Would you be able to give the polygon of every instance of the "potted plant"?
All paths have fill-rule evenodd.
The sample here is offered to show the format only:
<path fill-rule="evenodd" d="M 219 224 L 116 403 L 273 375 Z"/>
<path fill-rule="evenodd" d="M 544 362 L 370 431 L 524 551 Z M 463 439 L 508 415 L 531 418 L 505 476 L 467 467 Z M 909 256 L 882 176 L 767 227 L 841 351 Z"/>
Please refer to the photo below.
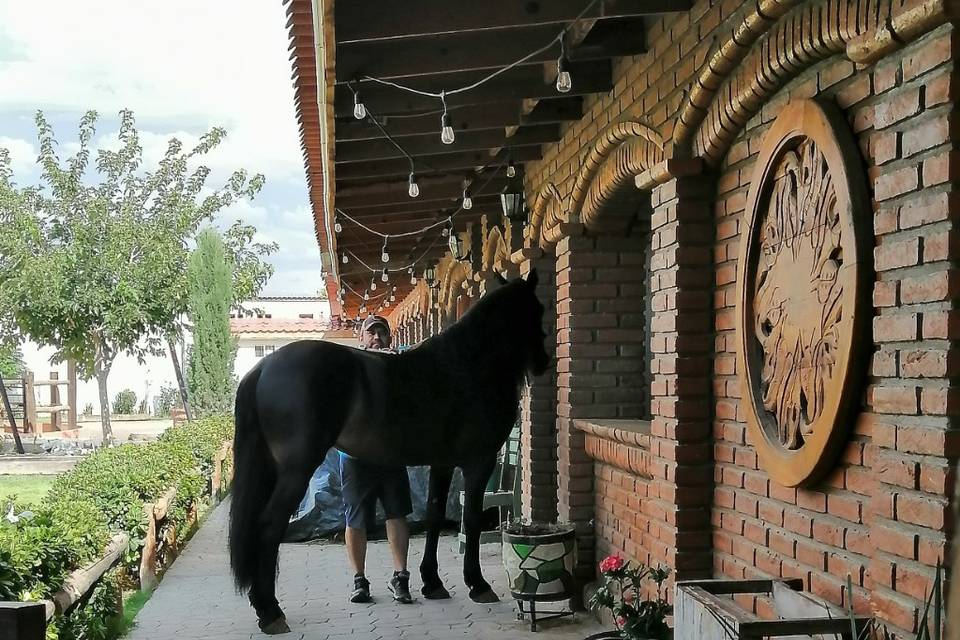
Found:
<path fill-rule="evenodd" d="M 593 636 L 595 640 L 602 638 L 619 638 L 623 640 L 669 640 L 670 631 L 665 618 L 672 613 L 672 607 L 664 597 L 664 584 L 670 572 L 669 568 L 658 567 L 654 568 L 639 564 L 634 565 L 617 555 L 610 555 L 602 560 L 599 566 L 602 583 L 590 599 L 589 604 L 592 609 L 609 611 L 617 628 L 615 632 Z M 643 587 L 654 584 L 655 600 L 642 599 Z"/>
<path fill-rule="evenodd" d="M 565 600 L 572 596 L 574 587 L 573 572 L 576 561 L 575 529 L 573 525 L 559 524 L 534 524 L 513 521 L 504 525 L 502 532 L 502 558 L 512 596 L 519 601 L 544 602 Z"/>

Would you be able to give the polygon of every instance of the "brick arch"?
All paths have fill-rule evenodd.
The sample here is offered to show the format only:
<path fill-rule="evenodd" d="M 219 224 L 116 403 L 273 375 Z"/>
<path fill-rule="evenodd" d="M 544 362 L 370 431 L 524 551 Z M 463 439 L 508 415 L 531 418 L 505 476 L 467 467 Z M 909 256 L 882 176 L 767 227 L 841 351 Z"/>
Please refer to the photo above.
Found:
<path fill-rule="evenodd" d="M 606 224 L 608 220 L 625 212 L 631 219 L 639 196 L 634 180 L 637 175 L 652 168 L 664 159 L 663 140 L 659 133 L 649 127 L 638 122 L 629 121 L 614 124 L 607 128 L 583 161 L 570 193 L 568 210 L 579 217 L 579 221 L 590 230 Z"/>
<path fill-rule="evenodd" d="M 503 233 L 500 227 L 494 226 L 489 230 L 483 243 L 481 263 L 481 269 L 484 274 L 495 269 L 504 261 L 509 259 L 509 248 Z"/>
<path fill-rule="evenodd" d="M 532 248 L 539 246 L 543 248 L 557 242 L 561 236 L 559 230 L 560 224 L 566 220 L 563 207 L 563 199 L 559 191 L 553 182 L 546 182 L 537 193 L 532 209 L 531 219 L 525 245 Z"/>
<path fill-rule="evenodd" d="M 703 72 L 691 92 L 688 104 L 682 109 L 674 142 L 678 151 L 690 146 L 691 153 L 713 166 L 717 166 L 742 128 L 777 91 L 812 65 L 843 52 L 854 62 L 869 63 L 946 22 L 948 15 L 934 7 L 939 3 L 927 2 L 907 9 L 894 7 L 892 0 L 863 1 L 854 4 L 841 0 L 825 0 L 811 4 L 804 4 L 785 13 L 774 24 L 766 18 L 756 18 L 749 33 L 754 36 L 765 24 L 770 25 L 741 59 L 735 60 L 741 50 L 726 42 L 715 55 L 734 54 L 734 61 L 727 61 Z M 739 29 L 727 41 L 737 41 Z M 781 9 L 790 3 L 774 3 Z"/>
<path fill-rule="evenodd" d="M 450 260 L 446 265 L 440 282 L 439 297 L 439 307 L 442 313 L 447 317 L 452 316 L 456 311 L 457 298 L 464 282 L 471 277 L 471 269 L 467 262 L 456 261 Z"/>

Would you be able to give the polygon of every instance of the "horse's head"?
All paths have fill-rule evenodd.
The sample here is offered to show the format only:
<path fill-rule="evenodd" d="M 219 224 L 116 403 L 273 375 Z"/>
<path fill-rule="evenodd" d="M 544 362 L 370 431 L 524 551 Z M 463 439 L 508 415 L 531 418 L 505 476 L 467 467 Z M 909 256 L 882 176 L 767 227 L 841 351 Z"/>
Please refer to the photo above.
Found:
<path fill-rule="evenodd" d="M 538 274 L 534 268 L 525 280 L 519 279 L 509 283 L 497 274 L 497 280 L 512 290 L 511 299 L 511 312 L 516 322 L 516 331 L 520 340 L 520 346 L 523 350 L 524 362 L 528 371 L 537 377 L 545 373 L 550 363 L 550 358 L 544 346 L 546 334 L 543 329 L 543 316 L 545 308 L 536 295 L 536 288 L 538 284 Z"/>

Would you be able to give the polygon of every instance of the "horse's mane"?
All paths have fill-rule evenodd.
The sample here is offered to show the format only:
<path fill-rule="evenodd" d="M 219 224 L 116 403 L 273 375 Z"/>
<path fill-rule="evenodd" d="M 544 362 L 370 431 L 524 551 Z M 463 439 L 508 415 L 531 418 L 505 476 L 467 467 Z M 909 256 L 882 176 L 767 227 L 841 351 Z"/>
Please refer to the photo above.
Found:
<path fill-rule="evenodd" d="M 518 384 L 523 378 L 527 364 L 524 359 L 529 350 L 521 343 L 525 338 L 521 325 L 528 320 L 519 315 L 528 312 L 526 305 L 519 304 L 521 296 L 526 294 L 526 282 L 515 280 L 485 294 L 454 324 L 435 337 L 438 347 L 456 355 L 457 359 L 470 364 L 482 374 L 484 369 L 499 375 L 515 375 Z"/>

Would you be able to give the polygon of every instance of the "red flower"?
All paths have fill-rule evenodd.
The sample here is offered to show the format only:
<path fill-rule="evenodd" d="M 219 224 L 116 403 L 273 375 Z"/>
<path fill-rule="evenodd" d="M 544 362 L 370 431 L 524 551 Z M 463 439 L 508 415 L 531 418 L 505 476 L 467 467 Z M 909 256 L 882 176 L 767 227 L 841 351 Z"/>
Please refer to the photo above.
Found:
<path fill-rule="evenodd" d="M 626 618 L 622 616 L 618 616 L 616 619 L 616 622 L 619 627 L 621 627 L 625 626 L 627 622 Z"/>
<path fill-rule="evenodd" d="M 626 561 L 618 555 L 614 555 L 606 556 L 600 563 L 599 568 L 602 573 L 606 573 L 619 570 L 626 564 Z"/>

